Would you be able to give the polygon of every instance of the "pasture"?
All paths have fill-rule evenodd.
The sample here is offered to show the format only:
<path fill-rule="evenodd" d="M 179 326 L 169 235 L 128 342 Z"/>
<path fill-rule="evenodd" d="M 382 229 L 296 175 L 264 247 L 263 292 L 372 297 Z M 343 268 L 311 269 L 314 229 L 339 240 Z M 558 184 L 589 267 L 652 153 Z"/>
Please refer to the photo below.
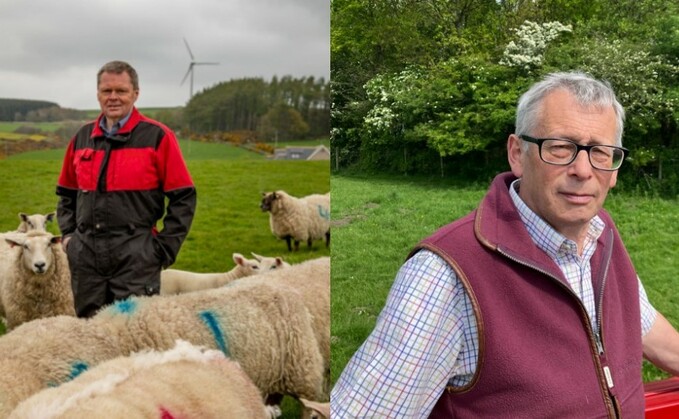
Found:
<path fill-rule="evenodd" d="M 237 252 L 251 258 L 250 251 L 267 256 L 282 256 L 287 262 L 294 263 L 331 254 L 322 241 L 317 241 L 310 250 L 304 243 L 298 252 L 288 252 L 285 241 L 276 239 L 270 232 L 268 213 L 262 212 L 259 207 L 262 192 L 283 189 L 295 196 L 329 192 L 329 162 L 270 161 L 257 154 L 224 144 L 192 142 L 190 152 L 186 141 L 180 141 L 198 193 L 198 203 L 192 227 L 173 268 L 203 272 L 223 272 L 233 268 L 232 253 Z M 18 212 L 45 213 L 55 210 L 57 201 L 55 189 L 64 153 L 63 149 L 18 154 L 0 161 L 0 190 L 3 196 L 0 202 L 0 231 L 14 230 L 19 223 Z M 285 418 L 298 417 L 297 405 L 286 397 L 283 406 Z M 58 226 L 54 222 L 47 229 L 55 234 L 59 234 Z"/>
<path fill-rule="evenodd" d="M 383 306 L 394 278 L 410 249 L 420 240 L 442 226 L 466 214 L 475 208 L 489 185 L 466 185 L 449 180 L 402 177 L 378 177 L 333 175 L 331 180 L 333 229 L 331 310 L 332 316 L 332 383 L 336 381 L 351 356 L 370 333 Z M 679 217 L 679 202 L 641 196 L 617 194 L 612 190 L 605 206 L 615 220 L 651 302 L 675 327 L 679 327 L 679 294 L 676 290 L 676 273 L 679 269 L 679 239 L 677 221 Z M 664 373 L 646 362 L 643 371 L 644 381 L 651 381 L 666 377 Z"/>

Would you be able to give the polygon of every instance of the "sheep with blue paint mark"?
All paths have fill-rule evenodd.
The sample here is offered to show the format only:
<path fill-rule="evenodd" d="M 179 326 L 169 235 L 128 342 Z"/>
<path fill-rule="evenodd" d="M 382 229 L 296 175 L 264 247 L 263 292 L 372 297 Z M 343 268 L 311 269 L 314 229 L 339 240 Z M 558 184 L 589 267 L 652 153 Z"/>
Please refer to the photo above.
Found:
<path fill-rule="evenodd" d="M 43 389 L 57 386 L 74 378 L 84 371 L 104 361 L 127 354 L 121 352 L 116 331 L 103 324 L 94 325 L 88 320 L 64 315 L 35 320 L 23 324 L 10 332 L 0 337 L 0 409 L 0 417 L 6 417 L 20 401 Z"/>
<path fill-rule="evenodd" d="M 112 305 L 92 318 L 93 323 L 104 323 L 115 328 L 118 332 L 119 343 L 125 352 L 130 353 L 146 349 L 167 350 L 177 338 L 218 350 L 237 361 L 263 394 L 278 393 L 304 397 L 311 400 L 318 400 L 324 397 L 324 360 L 320 352 L 314 329 L 314 320 L 299 292 L 293 289 L 268 284 L 265 278 L 296 272 L 303 276 L 307 271 L 304 262 L 282 270 L 260 275 L 263 281 L 251 284 L 249 279 L 234 282 L 224 287 L 173 296 L 157 297 L 137 297 Z"/>
<path fill-rule="evenodd" d="M 298 251 L 300 241 L 305 241 L 310 249 L 313 240 L 321 240 L 325 238 L 327 248 L 330 243 L 330 193 L 322 194 L 314 194 L 299 198 L 290 195 L 284 191 L 280 190 L 272 192 L 263 193 L 260 208 L 264 213 L 268 211 L 271 231 L 277 238 L 286 240 L 288 250 L 292 251 L 291 241 L 294 241 L 294 250 Z"/>
<path fill-rule="evenodd" d="M 107 361 L 83 373 L 73 380 L 57 387 L 44 390 L 21 402 L 9 417 L 13 419 L 32 418 L 71 419 L 87 419 L 95 417 L 118 418 L 123 419 L 135 417 L 194 418 L 227 418 L 262 419 L 270 417 L 258 389 L 236 363 L 230 360 L 220 351 L 206 350 L 183 341 L 177 341 L 175 347 L 168 351 L 147 351 Z"/>
<path fill-rule="evenodd" d="M 115 303 L 88 320 L 63 316 L 36 320 L 25 324 L 0 338 L 0 417 L 4 417 L 20 402 L 40 390 L 67 382 L 84 371 L 109 359 L 147 350 L 169 350 L 177 338 L 193 344 L 219 350 L 238 363 L 263 394 L 285 394 L 312 400 L 323 400 L 328 396 L 324 389 L 324 372 L 326 363 L 319 349 L 317 322 L 303 294 L 292 286 L 269 284 L 265 277 L 272 279 L 278 275 L 296 275 L 310 283 L 315 280 L 317 262 L 308 261 L 280 270 L 261 275 L 262 281 L 236 281 L 224 287 L 173 296 L 135 297 Z"/>

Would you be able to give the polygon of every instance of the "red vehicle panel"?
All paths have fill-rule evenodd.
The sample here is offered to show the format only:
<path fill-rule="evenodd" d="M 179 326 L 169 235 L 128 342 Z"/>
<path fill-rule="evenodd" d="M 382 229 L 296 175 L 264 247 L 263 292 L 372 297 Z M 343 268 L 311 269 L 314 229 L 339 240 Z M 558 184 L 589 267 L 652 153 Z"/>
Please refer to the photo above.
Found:
<path fill-rule="evenodd" d="M 646 405 L 646 410 L 645 419 L 672 419 L 679 418 L 679 377 L 673 377 L 673 378 L 646 383 L 644 386 Z"/>

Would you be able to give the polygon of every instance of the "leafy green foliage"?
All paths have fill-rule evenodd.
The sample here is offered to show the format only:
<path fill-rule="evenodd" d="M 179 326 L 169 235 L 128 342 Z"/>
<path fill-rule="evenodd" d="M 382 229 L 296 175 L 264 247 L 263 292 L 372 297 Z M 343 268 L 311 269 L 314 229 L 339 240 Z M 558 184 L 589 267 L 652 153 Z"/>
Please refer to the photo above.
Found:
<path fill-rule="evenodd" d="M 333 0 L 331 26 L 333 91 L 331 147 L 336 170 L 365 170 L 373 172 L 432 173 L 432 167 L 459 167 L 461 156 L 466 156 L 462 166 L 475 166 L 483 179 L 501 169 L 496 158 L 512 130 L 516 100 L 531 84 L 552 71 L 581 70 L 610 81 L 618 93 L 628 115 L 624 142 L 632 151 L 629 163 L 635 169 L 627 181 L 643 188 L 672 195 L 678 188 L 675 173 L 679 172 L 679 100 L 677 57 L 677 3 L 669 0 L 621 0 L 612 5 L 608 0 L 553 0 L 536 2 L 471 0 L 463 2 L 440 0 L 381 2 L 365 0 Z"/>

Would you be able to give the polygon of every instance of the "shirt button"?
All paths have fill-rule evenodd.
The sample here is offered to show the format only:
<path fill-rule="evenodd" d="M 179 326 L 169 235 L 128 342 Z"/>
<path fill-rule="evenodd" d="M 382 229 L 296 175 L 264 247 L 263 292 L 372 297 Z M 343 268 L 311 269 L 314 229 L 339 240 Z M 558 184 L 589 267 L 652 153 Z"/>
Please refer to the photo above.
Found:
<path fill-rule="evenodd" d="M 95 229 L 99 230 L 101 226 L 99 225 L 101 224 L 96 224 L 95 227 Z"/>

